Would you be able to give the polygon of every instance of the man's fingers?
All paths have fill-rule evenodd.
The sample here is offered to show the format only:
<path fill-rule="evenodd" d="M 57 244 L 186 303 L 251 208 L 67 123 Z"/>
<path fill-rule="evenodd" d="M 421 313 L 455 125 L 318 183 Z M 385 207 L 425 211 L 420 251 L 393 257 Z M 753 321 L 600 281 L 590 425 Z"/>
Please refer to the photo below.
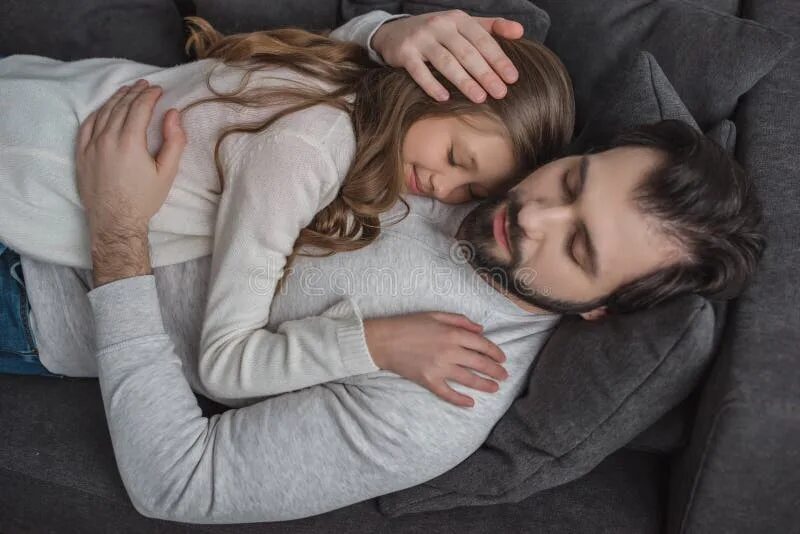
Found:
<path fill-rule="evenodd" d="M 97 110 L 89 114 L 82 123 L 79 128 L 77 147 L 77 153 L 79 154 L 85 151 L 92 138 L 94 127 L 98 114 Z"/>
<path fill-rule="evenodd" d="M 130 89 L 130 86 L 125 85 L 119 88 L 97 111 L 97 117 L 93 129 L 93 138 L 95 133 L 98 134 L 104 131 L 110 116 L 114 108 L 120 99 L 124 97 Z"/>
<path fill-rule="evenodd" d="M 465 24 L 459 27 L 459 31 L 468 39 L 486 60 L 494 71 L 501 76 L 506 83 L 514 83 L 518 78 L 518 71 L 491 34 L 498 28 L 506 29 L 518 26 L 521 34 L 522 26 L 518 23 L 495 18 L 489 19 L 478 19 L 479 24 Z"/>
<path fill-rule="evenodd" d="M 454 34 L 448 38 L 444 44 L 455 56 L 468 73 L 490 94 L 495 98 L 502 98 L 507 92 L 506 86 L 493 69 L 495 67 L 489 63 L 501 61 L 505 56 L 498 44 L 481 26 L 470 19 L 458 29 L 461 33 Z"/>
<path fill-rule="evenodd" d="M 177 110 L 171 109 L 165 115 L 163 127 L 164 137 L 164 143 L 156 158 L 158 172 L 161 177 L 167 179 L 173 179 L 177 174 L 180 160 L 186 141 L 185 133 L 180 124 L 180 115 Z"/>
<path fill-rule="evenodd" d="M 438 43 L 436 43 L 431 51 L 426 51 L 425 55 L 432 65 L 457 87 L 459 90 L 474 102 L 479 103 L 483 102 L 486 97 L 486 93 L 480 86 L 467 72 L 462 66 L 457 58 L 445 47 Z"/>
<path fill-rule="evenodd" d="M 405 66 L 406 69 L 412 77 L 429 96 L 439 101 L 443 101 L 449 99 L 449 93 L 435 78 L 421 58 L 416 58 L 408 60 Z"/>
<path fill-rule="evenodd" d="M 162 93 L 160 86 L 151 86 L 138 94 L 136 98 L 130 103 L 122 128 L 126 133 L 146 140 L 146 132 L 152 118 L 153 110 L 158 99 Z"/>
<path fill-rule="evenodd" d="M 135 84 L 116 104 L 109 118 L 108 122 L 104 131 L 115 132 L 119 135 L 122 134 L 126 120 L 134 105 L 142 96 L 152 95 L 152 88 L 147 86 L 147 83 L 139 81 Z"/>

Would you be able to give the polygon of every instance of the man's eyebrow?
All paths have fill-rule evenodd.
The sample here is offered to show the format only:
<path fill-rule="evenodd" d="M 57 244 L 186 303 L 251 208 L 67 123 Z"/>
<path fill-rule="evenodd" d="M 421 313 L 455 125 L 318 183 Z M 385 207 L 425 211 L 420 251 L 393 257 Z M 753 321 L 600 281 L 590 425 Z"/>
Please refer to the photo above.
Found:
<path fill-rule="evenodd" d="M 584 239 L 584 247 L 586 251 L 586 255 L 588 260 L 589 273 L 593 278 L 597 278 L 598 272 L 597 251 L 587 227 L 582 219 L 579 224 L 579 228 L 583 235 Z M 578 189 L 581 194 L 584 190 L 588 175 L 589 165 L 589 160 L 588 156 L 584 155 L 581 160 L 579 170 L 580 183 Z"/>

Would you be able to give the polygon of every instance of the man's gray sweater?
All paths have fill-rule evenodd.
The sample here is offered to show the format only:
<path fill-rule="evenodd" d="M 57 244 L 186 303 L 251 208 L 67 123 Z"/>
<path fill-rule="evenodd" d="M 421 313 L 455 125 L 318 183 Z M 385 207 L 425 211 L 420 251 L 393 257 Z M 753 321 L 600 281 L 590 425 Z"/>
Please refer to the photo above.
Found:
<path fill-rule="evenodd" d="M 205 419 L 192 390 L 205 393 L 197 377 L 196 360 L 209 263 L 207 258 L 155 269 L 152 275 L 131 277 L 92 289 L 91 272 L 45 264 L 22 257 L 36 322 L 36 336 L 42 350 L 61 350 L 63 358 L 79 360 L 78 367 L 96 365 L 115 453 L 122 479 L 136 509 L 148 516 L 185 522 L 214 523 L 277 521 L 311 516 L 422 483 L 454 467 L 478 448 L 524 386 L 534 358 L 560 316 L 525 312 L 492 288 L 455 252 L 455 230 L 470 206 L 453 207 L 418 197 L 409 199 L 413 211 L 403 222 L 387 227 L 376 242 L 361 250 L 325 258 L 300 258 L 273 303 L 268 329 L 309 316 L 356 312 L 367 318 L 427 311 L 458 312 L 485 326 L 484 333 L 506 353 L 508 377 L 496 393 L 484 393 L 451 383 L 451 387 L 476 399 L 474 408 L 460 408 L 441 400 L 429 391 L 393 373 L 381 370 L 345 377 L 271 397 L 227 402 L 244 406 Z"/>

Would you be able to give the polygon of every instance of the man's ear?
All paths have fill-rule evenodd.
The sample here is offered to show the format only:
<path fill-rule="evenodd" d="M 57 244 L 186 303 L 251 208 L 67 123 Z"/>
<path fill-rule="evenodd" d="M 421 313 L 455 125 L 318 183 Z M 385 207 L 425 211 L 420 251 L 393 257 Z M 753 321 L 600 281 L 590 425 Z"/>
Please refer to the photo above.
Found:
<path fill-rule="evenodd" d="M 602 306 L 580 314 L 582 318 L 586 320 L 593 321 L 601 318 L 607 315 L 607 306 Z"/>

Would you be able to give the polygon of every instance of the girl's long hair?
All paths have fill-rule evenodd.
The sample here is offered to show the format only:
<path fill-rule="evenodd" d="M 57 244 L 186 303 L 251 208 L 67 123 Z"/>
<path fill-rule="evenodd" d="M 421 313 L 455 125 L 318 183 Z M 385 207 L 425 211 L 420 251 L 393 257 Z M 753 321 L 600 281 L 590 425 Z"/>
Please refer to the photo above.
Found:
<path fill-rule="evenodd" d="M 432 116 L 481 114 L 496 120 L 508 133 L 518 167 L 516 179 L 522 178 L 521 173 L 562 154 L 572 135 L 574 124 L 574 101 L 571 81 L 562 62 L 548 49 L 535 41 L 498 39 L 501 47 L 519 70 L 519 79 L 508 87 L 507 96 L 498 100 L 490 98 L 476 105 L 439 74 L 435 75 L 451 94 L 446 102 L 436 102 L 424 92 L 405 70 L 379 65 L 371 60 L 366 50 L 357 44 L 340 41 L 299 29 L 280 29 L 223 36 L 203 17 L 185 17 L 190 32 L 185 51 L 196 59 L 217 58 L 227 65 L 240 67 L 246 71 L 239 88 L 232 93 L 222 94 L 215 91 L 207 79 L 207 87 L 215 96 L 192 102 L 182 112 L 205 102 L 224 102 L 250 107 L 285 106 L 262 123 L 233 126 L 224 129 L 215 146 L 214 158 L 218 174 L 224 187 L 224 178 L 219 159 L 219 146 L 226 136 L 238 132 L 261 132 L 285 115 L 317 105 L 326 105 L 346 111 L 351 116 L 356 142 L 354 158 L 340 189 L 333 201 L 316 214 L 311 223 L 301 231 L 287 266 L 304 246 L 311 246 L 326 254 L 363 248 L 377 238 L 380 232 L 379 216 L 401 199 L 403 179 L 401 149 L 406 132 L 415 121 Z M 329 90 L 318 86 L 262 87 L 244 90 L 253 72 L 275 66 L 285 67 L 327 83 Z"/>

